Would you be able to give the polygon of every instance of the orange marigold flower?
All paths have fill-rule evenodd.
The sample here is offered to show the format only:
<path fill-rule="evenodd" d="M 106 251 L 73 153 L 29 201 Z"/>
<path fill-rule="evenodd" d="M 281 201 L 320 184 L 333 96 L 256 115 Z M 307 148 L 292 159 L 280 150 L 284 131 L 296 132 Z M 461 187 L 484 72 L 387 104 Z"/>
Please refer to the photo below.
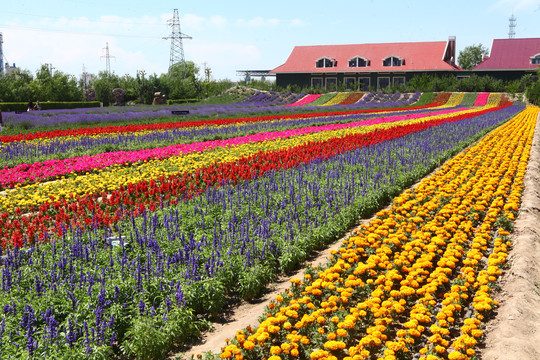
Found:
<path fill-rule="evenodd" d="M 448 355 L 448 359 L 451 360 L 466 360 L 468 357 L 465 355 L 457 351 L 453 351 Z"/>
<path fill-rule="evenodd" d="M 220 358 L 225 359 L 231 358 L 232 354 L 230 351 L 227 350 L 225 351 L 220 354 Z"/>

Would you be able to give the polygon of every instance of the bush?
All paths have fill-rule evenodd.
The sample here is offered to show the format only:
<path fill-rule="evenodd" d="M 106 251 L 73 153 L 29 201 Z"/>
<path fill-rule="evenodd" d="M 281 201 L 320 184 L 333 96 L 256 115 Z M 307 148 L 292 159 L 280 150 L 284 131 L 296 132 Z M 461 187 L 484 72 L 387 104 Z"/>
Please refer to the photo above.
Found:
<path fill-rule="evenodd" d="M 96 101 L 92 101 L 90 102 L 86 101 L 76 102 L 56 102 L 52 101 L 48 102 L 41 102 L 42 110 L 61 109 L 89 108 L 96 107 L 100 107 L 100 102 Z M 3 103 L 0 103 L 2 110 L 6 112 L 13 111 L 26 111 L 28 106 L 27 102 L 7 102 Z"/>
<path fill-rule="evenodd" d="M 535 105 L 540 105 L 540 81 L 535 82 L 532 86 L 528 87 L 526 92 L 526 96 L 529 102 Z"/>
<path fill-rule="evenodd" d="M 85 97 L 86 101 L 92 102 L 90 101 L 96 101 L 96 93 L 95 89 L 91 88 L 87 88 L 89 89 L 85 89 Z"/>
<path fill-rule="evenodd" d="M 190 98 L 192 99 L 173 99 L 167 100 L 167 104 L 169 105 L 182 104 L 189 103 L 193 103 L 198 102 L 198 99 L 194 98 Z"/>

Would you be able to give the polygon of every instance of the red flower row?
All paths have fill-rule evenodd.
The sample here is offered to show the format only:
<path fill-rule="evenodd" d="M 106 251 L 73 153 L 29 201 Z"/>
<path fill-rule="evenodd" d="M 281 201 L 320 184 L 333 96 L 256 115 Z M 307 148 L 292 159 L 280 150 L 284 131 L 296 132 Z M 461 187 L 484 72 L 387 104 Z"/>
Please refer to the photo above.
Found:
<path fill-rule="evenodd" d="M 130 125 L 124 125 L 97 127 L 47 131 L 23 134 L 0 136 L 0 142 L 7 143 L 17 141 L 23 141 L 70 136 L 86 136 L 103 134 L 118 133 L 136 132 L 152 130 L 160 130 L 215 125 L 224 125 L 238 123 L 244 123 L 285 119 L 304 118 L 343 115 L 362 113 L 376 113 L 390 111 L 387 109 L 368 109 L 366 110 L 361 110 L 334 112 L 301 113 L 288 115 L 251 117 L 220 119 L 193 121 L 184 121 L 161 123 Z M 392 111 L 421 109 L 441 105 L 445 102 L 435 101 L 430 104 L 421 106 L 390 109 Z"/>
<path fill-rule="evenodd" d="M 450 118 L 440 119 L 412 125 L 403 125 L 364 134 L 356 134 L 324 141 L 305 144 L 300 146 L 279 151 L 267 152 L 263 151 L 235 162 L 219 163 L 189 173 L 145 181 L 109 192 L 97 193 L 78 197 L 72 196 L 69 202 L 65 199 L 30 209 L 28 214 L 22 214 L 22 210 L 18 209 L 13 216 L 4 213 L 0 215 L 0 236 L 2 246 L 23 246 L 27 242 L 33 242 L 37 235 L 41 241 L 45 239 L 45 234 L 54 231 L 61 235 L 64 227 L 108 226 L 117 222 L 124 217 L 134 215 L 136 216 L 144 210 L 154 211 L 164 203 L 174 204 L 197 195 L 211 187 L 218 187 L 227 183 L 232 183 L 261 176 L 272 170 L 288 169 L 313 160 L 329 158 L 348 151 L 396 138 L 447 122 L 452 122 L 479 115 L 479 113 L 458 115 Z M 498 109 L 494 108 L 480 112 L 482 113 Z"/>

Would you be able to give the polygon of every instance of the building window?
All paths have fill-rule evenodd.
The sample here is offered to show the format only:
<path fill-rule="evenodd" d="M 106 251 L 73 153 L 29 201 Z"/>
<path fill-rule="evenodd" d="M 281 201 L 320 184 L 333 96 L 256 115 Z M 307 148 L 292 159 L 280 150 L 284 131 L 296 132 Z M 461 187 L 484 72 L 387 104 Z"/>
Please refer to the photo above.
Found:
<path fill-rule="evenodd" d="M 370 78 L 368 77 L 361 77 L 358 79 L 359 85 L 359 89 L 363 91 L 368 91 L 370 86 Z"/>
<path fill-rule="evenodd" d="M 332 59 L 324 57 L 322 58 L 317 60 L 316 63 L 316 67 L 319 68 L 328 68 L 335 67 L 336 65 L 336 61 Z"/>
<path fill-rule="evenodd" d="M 383 66 L 388 67 L 395 67 L 404 65 L 405 63 L 404 59 L 394 56 L 390 56 L 384 59 L 383 60 Z"/>
<path fill-rule="evenodd" d="M 540 65 L 540 54 L 539 54 L 532 57 L 531 58 L 531 64 Z"/>
<path fill-rule="evenodd" d="M 346 89 L 354 89 L 356 86 L 356 79 L 353 77 L 345 77 L 344 80 L 345 85 Z"/>
<path fill-rule="evenodd" d="M 378 85 L 378 89 L 383 89 L 389 86 L 390 84 L 390 78 L 388 77 L 380 77 L 377 79 Z"/>
<path fill-rule="evenodd" d="M 405 77 L 394 77 L 393 80 L 393 84 L 394 86 L 403 85 L 405 84 Z"/>
<path fill-rule="evenodd" d="M 319 88 L 319 89 L 323 87 L 323 82 L 322 78 L 318 77 L 316 78 L 312 78 L 311 81 L 311 87 L 314 88 Z"/>
<path fill-rule="evenodd" d="M 326 78 L 326 89 L 332 91 L 337 89 L 337 78 L 333 77 L 329 78 Z"/>
<path fill-rule="evenodd" d="M 349 67 L 366 67 L 369 65 L 369 61 L 366 59 L 362 57 L 357 56 L 349 60 Z"/>

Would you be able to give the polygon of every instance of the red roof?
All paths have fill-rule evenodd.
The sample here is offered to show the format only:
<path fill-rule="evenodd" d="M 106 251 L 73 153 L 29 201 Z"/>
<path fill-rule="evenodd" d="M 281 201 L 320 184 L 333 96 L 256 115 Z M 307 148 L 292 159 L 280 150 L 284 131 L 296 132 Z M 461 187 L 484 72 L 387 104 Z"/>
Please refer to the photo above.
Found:
<path fill-rule="evenodd" d="M 460 70 L 456 65 L 452 65 L 443 59 L 455 50 L 453 47 L 447 51 L 447 46 L 451 43 L 444 41 L 434 42 L 384 43 L 339 45 L 295 46 L 286 63 L 270 71 L 274 73 L 291 73 L 308 72 L 312 73 L 347 72 L 367 72 L 378 71 L 382 72 L 395 71 L 409 71 Z M 404 60 L 405 64 L 398 67 L 383 66 L 383 59 L 394 56 Z M 334 67 L 324 68 L 316 68 L 316 61 L 324 57 L 338 61 Z M 355 57 L 361 57 L 370 61 L 367 67 L 349 67 L 349 60 Z"/>
<path fill-rule="evenodd" d="M 524 69 L 533 69 L 538 68 L 538 64 L 532 64 L 530 58 L 540 54 L 540 38 L 522 38 L 520 39 L 494 39 L 490 55 L 489 57 L 473 68 L 473 70 L 493 70 Z"/>

